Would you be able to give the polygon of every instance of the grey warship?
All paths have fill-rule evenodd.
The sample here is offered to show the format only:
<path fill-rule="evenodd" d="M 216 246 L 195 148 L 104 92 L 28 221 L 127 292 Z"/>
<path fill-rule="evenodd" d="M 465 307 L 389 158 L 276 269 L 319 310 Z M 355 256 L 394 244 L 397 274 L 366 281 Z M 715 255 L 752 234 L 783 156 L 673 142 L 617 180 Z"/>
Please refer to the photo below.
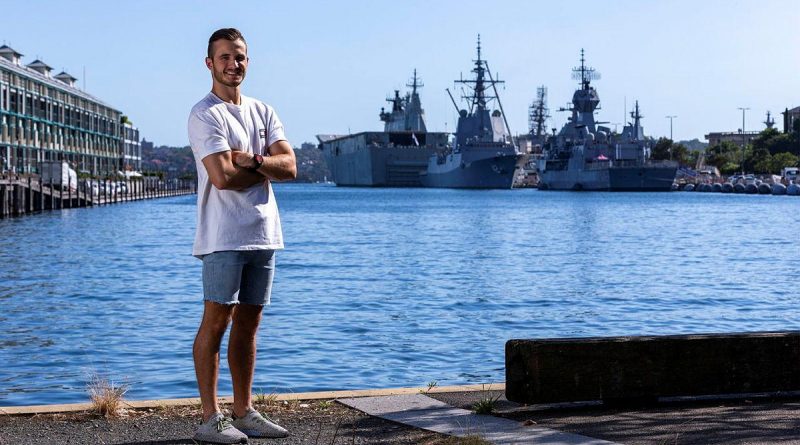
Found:
<path fill-rule="evenodd" d="M 426 171 L 421 177 L 422 184 L 427 187 L 460 188 L 510 189 L 514 181 L 516 169 L 521 167 L 525 160 L 513 143 L 497 92 L 496 84 L 504 82 L 492 77 L 486 61 L 481 59 L 480 35 L 477 47 L 477 59 L 472 70 L 476 77 L 471 80 L 457 79 L 456 83 L 465 84 L 471 91 L 463 96 L 470 104 L 470 110 L 459 110 L 451 94 L 451 99 L 459 115 L 454 145 L 430 157 Z M 490 111 L 487 105 L 491 99 L 496 99 L 500 110 Z M 490 87 L 493 91 L 494 95 L 489 92 Z"/>
<path fill-rule="evenodd" d="M 421 187 L 420 176 L 426 169 L 429 157 L 440 150 L 444 150 L 448 143 L 448 133 L 427 131 L 424 113 L 417 90 L 423 86 L 414 69 L 414 76 L 407 86 L 412 90 L 401 97 L 399 90 L 395 90 L 394 97 L 385 99 L 392 104 L 390 112 L 382 108 L 379 116 L 384 125 L 384 132 L 370 131 L 347 135 L 317 135 L 319 144 L 333 176 L 332 181 L 338 186 L 407 187 Z"/>
<path fill-rule="evenodd" d="M 582 85 L 573 95 L 572 106 L 560 111 L 571 111 L 571 116 L 558 134 L 551 136 L 545 144 L 543 156 L 539 163 L 540 189 L 561 190 L 610 191 L 670 191 L 678 166 L 675 161 L 650 161 L 650 143 L 644 135 L 638 103 L 631 113 L 632 121 L 625 125 L 621 134 L 612 133 L 608 127 L 596 125 L 603 122 L 595 122 L 594 114 L 600 103 L 599 96 L 590 83 L 597 78 L 595 70 L 585 65 L 584 53 L 581 49 L 581 66 L 573 69 L 574 77 Z"/>

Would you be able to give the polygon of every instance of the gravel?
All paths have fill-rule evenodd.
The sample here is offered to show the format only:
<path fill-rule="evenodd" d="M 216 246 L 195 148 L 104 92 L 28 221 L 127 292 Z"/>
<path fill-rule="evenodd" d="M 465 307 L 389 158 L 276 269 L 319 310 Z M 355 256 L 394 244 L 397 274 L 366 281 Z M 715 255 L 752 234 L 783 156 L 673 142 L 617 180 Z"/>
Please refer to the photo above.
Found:
<path fill-rule="evenodd" d="M 199 420 L 199 412 L 193 407 L 126 410 L 117 418 L 106 418 L 86 412 L 64 414 L 1 416 L 0 421 L 0 445 L 20 444 L 30 445 L 75 444 L 158 445 L 193 444 L 191 437 Z M 332 401 L 276 402 L 271 406 L 256 406 L 289 430 L 292 436 L 284 439 L 251 439 L 250 444 L 302 445 L 371 444 L 413 444 L 440 445 L 451 442 L 445 436 L 397 424 L 368 416 Z"/>

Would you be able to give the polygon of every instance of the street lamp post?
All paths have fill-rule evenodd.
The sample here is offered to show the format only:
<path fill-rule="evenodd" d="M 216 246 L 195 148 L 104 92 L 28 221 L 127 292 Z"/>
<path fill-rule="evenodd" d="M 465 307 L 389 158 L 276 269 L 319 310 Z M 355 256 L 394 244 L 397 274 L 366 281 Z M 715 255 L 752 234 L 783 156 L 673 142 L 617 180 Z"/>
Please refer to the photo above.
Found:
<path fill-rule="evenodd" d="M 738 107 L 738 109 L 742 111 L 742 160 L 741 165 L 742 175 L 743 177 L 745 173 L 744 169 L 745 157 L 746 138 L 745 127 L 745 113 L 750 107 Z"/>
<path fill-rule="evenodd" d="M 669 155 L 671 161 L 672 159 L 672 146 L 674 142 L 673 135 L 673 119 L 678 117 L 674 115 L 669 115 L 664 117 L 670 119 L 670 142 L 671 144 L 669 150 Z"/>

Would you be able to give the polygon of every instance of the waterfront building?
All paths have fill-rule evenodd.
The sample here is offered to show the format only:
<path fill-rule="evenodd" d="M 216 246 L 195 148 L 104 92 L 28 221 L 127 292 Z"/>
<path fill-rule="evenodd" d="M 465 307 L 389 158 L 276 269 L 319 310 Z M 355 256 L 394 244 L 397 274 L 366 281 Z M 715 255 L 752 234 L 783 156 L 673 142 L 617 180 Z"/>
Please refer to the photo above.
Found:
<path fill-rule="evenodd" d="M 726 141 L 732 142 L 740 148 L 744 145 L 750 145 L 754 139 L 760 135 L 761 131 L 747 131 L 743 134 L 740 130 L 736 132 L 712 132 L 704 136 L 710 146 L 714 146 Z"/>
<path fill-rule="evenodd" d="M 800 121 L 800 107 L 796 107 L 791 109 L 786 108 L 785 112 L 782 112 L 784 120 L 784 133 L 788 133 L 794 131 L 795 123 Z"/>
<path fill-rule="evenodd" d="M 66 160 L 77 170 L 97 175 L 111 174 L 128 167 L 138 169 L 141 163 L 141 151 L 138 140 L 138 129 L 122 122 L 122 112 L 76 87 L 76 78 L 65 72 L 53 75 L 52 68 L 39 59 L 24 66 L 21 62 L 22 54 L 3 44 L 0 48 L 0 170 L 18 173 L 38 173 L 41 161 Z"/>
<path fill-rule="evenodd" d="M 142 146 L 139 140 L 139 132 L 138 128 L 134 127 L 131 122 L 127 120 L 127 116 L 122 116 L 122 123 L 123 148 L 122 169 L 124 171 L 141 171 L 142 155 Z"/>

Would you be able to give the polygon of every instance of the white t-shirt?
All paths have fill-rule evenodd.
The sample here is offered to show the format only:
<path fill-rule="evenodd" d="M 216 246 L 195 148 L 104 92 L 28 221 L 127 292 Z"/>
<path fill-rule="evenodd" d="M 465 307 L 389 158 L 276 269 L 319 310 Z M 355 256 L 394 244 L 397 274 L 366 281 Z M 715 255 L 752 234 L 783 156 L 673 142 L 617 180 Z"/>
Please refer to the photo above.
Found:
<path fill-rule="evenodd" d="M 283 249 L 283 240 L 278 210 L 270 183 L 258 184 L 241 191 L 217 189 L 210 180 L 202 159 L 209 155 L 234 149 L 268 156 L 267 147 L 280 140 L 286 140 L 282 124 L 272 107 L 252 98 L 241 96 L 241 105 L 226 104 L 214 94 L 210 93 L 192 108 L 188 123 L 188 130 L 191 147 L 195 158 L 198 175 L 197 228 L 192 254 L 199 257 L 217 251 L 239 250 Z"/>

